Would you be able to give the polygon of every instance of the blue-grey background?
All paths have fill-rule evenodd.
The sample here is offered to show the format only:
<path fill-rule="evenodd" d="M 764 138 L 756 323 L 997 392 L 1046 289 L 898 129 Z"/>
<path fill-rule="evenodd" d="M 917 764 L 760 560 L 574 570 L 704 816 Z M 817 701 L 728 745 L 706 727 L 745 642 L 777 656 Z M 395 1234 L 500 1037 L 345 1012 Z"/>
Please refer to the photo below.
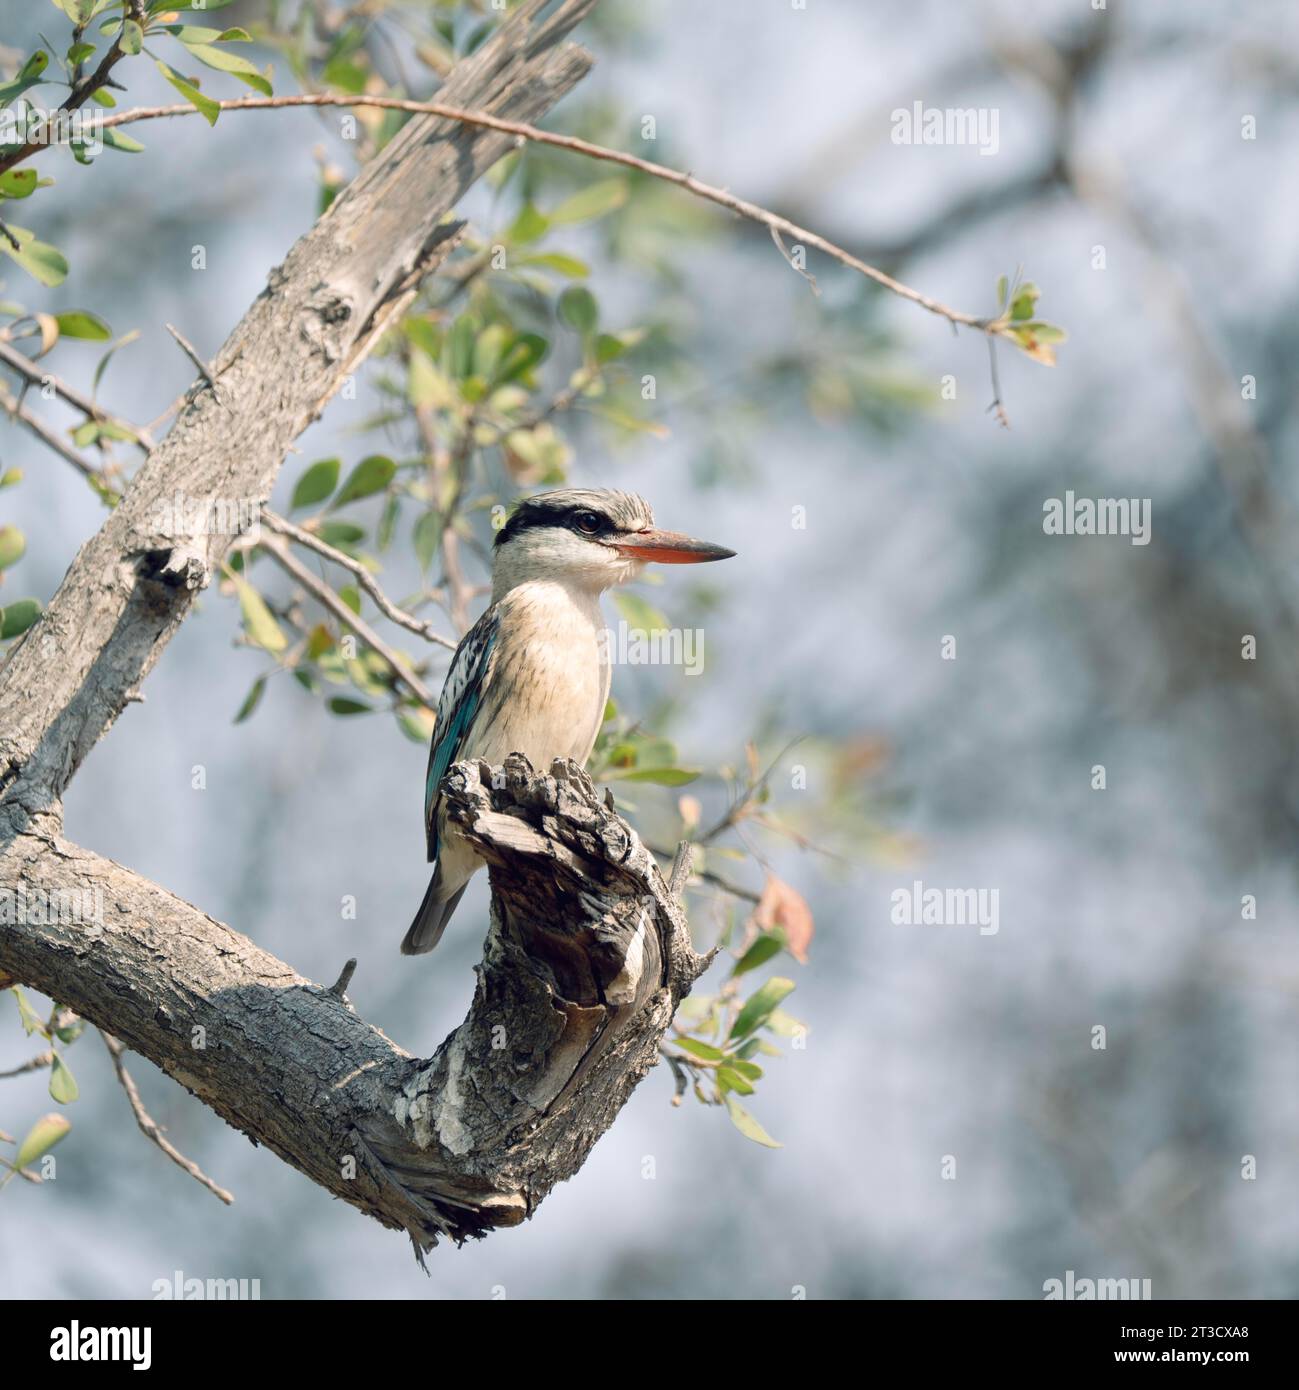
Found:
<path fill-rule="evenodd" d="M 70 1054 L 82 1091 L 51 1187 L 12 1184 L 0 1198 L 0 1295 L 141 1297 L 170 1275 L 260 1278 L 263 1297 L 790 1297 L 1038 1297 L 1053 1276 L 1151 1278 L 1155 1296 L 1293 1296 L 1299 1289 L 1295 721 L 1299 582 L 1293 556 L 1298 169 L 1299 16 L 1289 4 L 1031 3 L 672 0 L 638 12 L 633 36 L 586 34 L 601 60 L 572 105 L 605 97 L 625 113 L 624 147 L 639 150 L 640 117 L 656 116 L 660 156 L 821 230 L 952 306 L 989 312 L 996 275 L 1022 267 L 1043 289 L 1042 313 L 1070 331 L 1055 370 L 1001 353 L 1009 432 L 994 423 L 985 344 L 813 257 L 818 300 L 762 235 L 731 229 L 680 246 L 676 292 L 585 245 L 608 320 L 667 313 L 693 352 L 693 389 L 659 401 L 671 437 L 615 451 L 603 433 L 579 434 L 576 479 L 644 491 L 665 523 L 734 545 L 740 557 L 710 573 L 724 597 L 707 622 L 707 673 L 618 672 L 614 693 L 640 712 L 664 695 L 689 701 L 674 730 L 688 758 L 736 761 L 752 727 L 884 744 L 888 762 L 860 790 L 882 827 L 834 860 L 760 840 L 774 867 L 812 902 L 819 933 L 789 1008 L 811 1027 L 807 1047 L 773 1063 L 751 1107 L 784 1148 L 752 1146 L 716 1110 L 670 1109 L 667 1073 L 648 1078 L 577 1178 L 554 1193 L 527 1227 L 415 1266 L 407 1246 L 240 1137 L 139 1058 L 132 1068 L 170 1137 L 239 1199 L 227 1210 L 142 1140 L 93 1035 Z M 320 980 L 356 953 L 355 1006 L 407 1048 L 429 1052 L 467 1007 L 486 899 L 476 884 L 435 957 L 402 960 L 395 945 L 422 890 L 421 752 L 383 719 L 338 721 L 282 678 L 249 724 L 230 723 L 261 661 L 235 645 L 235 606 L 211 592 L 69 791 L 67 834 L 168 886 Z M 129 418 L 152 419 L 192 378 L 164 321 L 211 354 L 316 210 L 314 145 L 347 159 L 319 116 L 292 112 L 140 127 L 129 195 L 110 176 L 111 153 L 89 170 L 42 157 L 59 182 L 32 206 L 74 269 L 48 296 L 0 262 L 7 296 L 95 310 L 144 335 L 109 367 L 101 396 Z M 103 512 L 72 469 L 0 420 L 0 461 L 27 473 L 0 508 L 32 541 L 5 588 L 47 598 Z M 891 337 L 869 369 L 923 396 L 923 406 L 877 428 L 798 388 L 781 355 L 838 353 L 859 323 Z M 1043 535 L 1042 503 L 1064 492 L 1152 499 L 1153 543 Z M 1000 931 L 892 925 L 889 894 L 913 881 L 1000 890 Z M 998 109 L 1000 150 L 892 145 L 890 111 L 914 103 Z M 302 458 L 361 455 L 366 400 L 337 403 L 302 442 Z M 48 4 L 0 0 L 0 43 L 25 51 L 61 19 Z M 51 1105 L 40 1076 L 0 1082 L 0 1125 L 18 1133 Z M 1059 107 L 1069 62 L 1108 20 L 1112 44 Z M 13 1016 L 0 1018 L 0 1071 L 23 1060 L 30 1047 Z M 57 369 L 88 382 L 97 350 L 68 344 Z M 145 63 L 131 80 L 131 101 L 170 99 Z M 670 612 L 686 581 L 673 573 L 650 597 Z M 798 797 L 781 772 L 776 806 Z"/>

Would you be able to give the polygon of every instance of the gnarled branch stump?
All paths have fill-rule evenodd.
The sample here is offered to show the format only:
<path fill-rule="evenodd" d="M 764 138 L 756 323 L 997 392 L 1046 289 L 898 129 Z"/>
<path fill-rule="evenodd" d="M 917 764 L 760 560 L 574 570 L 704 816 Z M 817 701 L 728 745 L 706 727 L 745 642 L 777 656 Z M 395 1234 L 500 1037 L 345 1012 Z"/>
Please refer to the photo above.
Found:
<path fill-rule="evenodd" d="M 0 923 L 0 967 L 102 1027 L 154 1062 L 231 1123 L 340 1197 L 388 1226 L 407 1230 L 421 1255 L 443 1234 L 458 1241 L 524 1220 L 554 1185 L 575 1173 L 656 1058 L 678 1003 L 707 962 L 692 951 L 686 923 L 645 846 L 574 763 L 558 761 L 544 775 L 515 754 L 500 768 L 457 763 L 443 784 L 451 816 L 488 862 L 492 894 L 491 923 L 470 1015 L 429 1060 L 414 1058 L 357 1015 L 345 999 L 308 981 L 246 938 L 138 876 L 33 826 L 9 847 L 5 877 L 31 890 L 101 893 L 103 923 Z"/>

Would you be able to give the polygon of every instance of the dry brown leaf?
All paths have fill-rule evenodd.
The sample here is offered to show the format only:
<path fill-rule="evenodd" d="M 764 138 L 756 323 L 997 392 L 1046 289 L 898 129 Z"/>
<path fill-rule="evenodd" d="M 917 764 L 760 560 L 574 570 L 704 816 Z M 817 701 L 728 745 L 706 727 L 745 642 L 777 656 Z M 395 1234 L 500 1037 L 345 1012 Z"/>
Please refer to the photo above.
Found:
<path fill-rule="evenodd" d="M 769 872 L 760 899 L 750 921 L 765 933 L 779 926 L 784 933 L 787 947 L 792 956 L 802 964 L 807 964 L 808 952 L 815 930 L 813 916 L 804 898 L 790 885 Z"/>

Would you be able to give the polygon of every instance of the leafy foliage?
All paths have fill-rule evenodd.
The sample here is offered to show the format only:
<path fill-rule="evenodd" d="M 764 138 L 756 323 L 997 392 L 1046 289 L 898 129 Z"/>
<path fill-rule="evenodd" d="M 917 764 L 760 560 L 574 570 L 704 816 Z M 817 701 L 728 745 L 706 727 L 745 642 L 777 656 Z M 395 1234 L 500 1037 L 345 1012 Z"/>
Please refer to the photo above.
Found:
<path fill-rule="evenodd" d="M 637 171 L 600 172 L 547 148 L 514 149 L 487 177 L 494 201 L 440 275 L 424 286 L 374 351 L 367 376 L 377 404 L 349 455 L 308 461 L 287 484 L 285 510 L 311 543 L 322 587 L 303 594 L 269 581 L 261 535 L 251 529 L 235 541 L 219 588 L 237 603 L 252 683 L 233 718 L 251 720 L 284 672 L 330 717 L 384 715 L 411 741 L 427 743 L 435 716 L 422 691 L 436 691 L 445 651 L 406 651 L 421 630 L 464 631 L 486 590 L 490 541 L 516 493 L 567 481 L 579 439 L 596 438 L 613 472 L 669 436 L 659 392 L 693 415 L 703 444 L 691 464 L 703 486 L 744 483 L 754 442 L 792 410 L 888 432 L 932 398 L 930 387 L 897 363 L 895 342 L 878 324 L 878 292 L 859 286 L 832 304 L 806 297 L 778 351 L 759 354 L 738 391 L 709 372 L 707 330 L 684 291 L 683 258 L 729 234 L 720 216 Z M 814 927 L 803 897 L 767 870 L 760 893 L 728 877 L 758 853 L 739 828 L 811 846 L 837 832 L 853 846 L 890 844 L 878 807 L 861 795 L 867 768 L 853 749 L 810 746 L 824 791 L 779 811 L 751 744 L 745 772 L 684 757 L 666 731 L 683 707 L 674 695 L 640 718 L 609 702 L 589 770 L 614 785 L 665 858 L 674 839 L 697 840 L 691 907 L 714 912 L 718 944 L 729 952 L 729 974 L 712 994 L 687 1000 L 665 1053 L 682 1093 L 723 1108 L 746 1138 L 776 1144 L 745 1106 L 783 1042 L 801 1047 L 807 1029 L 782 1009 L 794 981 L 767 969 L 807 961 Z M 107 109 L 145 61 L 212 125 L 221 117 L 219 92 L 272 93 L 274 72 L 245 55 L 269 51 L 305 91 L 417 97 L 488 38 L 501 13 L 479 1 L 407 6 L 388 0 L 341 6 L 269 2 L 269 19 L 248 29 L 197 24 L 231 0 L 51 0 L 71 28 L 66 44 L 45 42 L 0 83 L 0 107 L 27 114 L 30 94 Z M 110 508 L 129 479 L 129 460 L 149 447 L 144 432 L 104 410 L 95 400 L 110 361 L 136 334 L 119 337 L 90 309 L 50 311 L 1 301 L 0 339 L 44 360 L 67 339 L 105 345 L 69 446 L 94 452 L 86 481 Z M 0 251 L 45 290 L 76 271 L 41 235 L 42 191 L 54 182 L 18 157 L 0 157 Z M 1002 277 L 991 332 L 1047 364 L 1064 332 L 1036 317 L 1037 287 Z M 594 250 L 654 287 L 653 309 L 627 323 L 590 270 Z M 23 1024 L 51 1045 L 51 1095 L 65 1104 L 77 1089 L 58 1044 L 72 1041 L 57 1009 L 43 1023 L 13 986 Z M 350 108 L 357 165 L 378 153 L 410 118 L 396 109 Z M 404 568 L 418 574 L 413 591 L 397 597 L 403 639 L 380 650 L 361 634 L 393 617 L 377 596 L 379 580 Z M 615 145 L 625 137 L 625 113 L 601 99 L 568 112 L 577 135 Z M 145 143 L 114 127 L 72 144 L 75 160 L 147 154 Z M 649 632 L 672 624 L 639 590 L 615 596 L 622 621 Z M 0 606 L 0 640 L 18 639 L 40 615 L 39 602 L 20 598 Z M 64 1136 L 55 1115 L 32 1129 L 8 1175 Z M 346 182 L 347 171 L 319 154 L 317 212 L 326 210 Z M 24 558 L 26 537 L 0 525 L 0 586 Z M 406 61 L 392 62 L 390 34 L 378 22 L 395 14 L 410 40 Z M 701 829 L 702 799 L 725 797 L 730 808 L 716 826 Z M 718 600 L 702 587 L 681 606 L 707 613 Z M 9 203 L 21 203 L 26 228 L 8 222 Z M 737 924 L 732 905 L 747 900 L 753 909 Z"/>

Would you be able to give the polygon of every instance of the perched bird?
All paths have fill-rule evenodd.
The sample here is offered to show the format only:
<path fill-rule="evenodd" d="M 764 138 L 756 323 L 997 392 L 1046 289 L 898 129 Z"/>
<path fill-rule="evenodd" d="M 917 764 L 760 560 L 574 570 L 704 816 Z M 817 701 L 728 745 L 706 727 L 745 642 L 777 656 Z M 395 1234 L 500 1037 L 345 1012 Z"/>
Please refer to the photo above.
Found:
<path fill-rule="evenodd" d="M 603 590 L 636 577 L 644 562 L 693 563 L 731 558 L 733 551 L 677 533 L 654 529 L 652 509 L 637 495 L 611 490 L 562 489 L 523 499 L 494 540 L 492 603 L 457 646 L 440 695 L 427 772 L 424 809 L 429 861 L 436 867 L 418 912 L 401 945 L 404 954 L 432 951 L 481 860 L 446 821 L 438 787 L 453 762 L 480 758 L 496 766 L 511 752 L 521 752 L 536 768 L 547 769 L 554 758 L 587 761 L 602 723 L 611 681 L 600 601 Z"/>

